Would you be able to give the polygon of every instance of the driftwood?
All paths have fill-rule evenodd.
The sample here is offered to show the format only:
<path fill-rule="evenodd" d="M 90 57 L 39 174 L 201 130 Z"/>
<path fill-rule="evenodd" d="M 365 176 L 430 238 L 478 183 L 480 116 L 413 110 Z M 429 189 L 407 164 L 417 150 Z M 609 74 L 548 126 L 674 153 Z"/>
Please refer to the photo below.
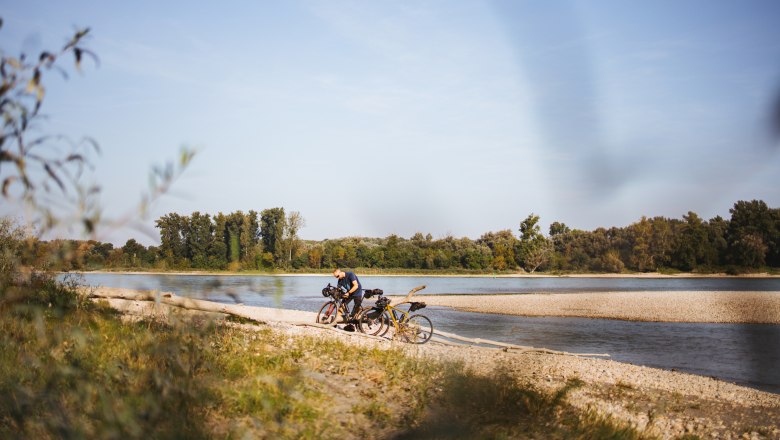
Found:
<path fill-rule="evenodd" d="M 409 291 L 407 295 L 399 302 L 398 303 L 394 303 L 391 305 L 395 306 L 403 304 L 410 302 L 411 297 L 417 292 L 426 288 L 426 286 L 425 285 L 421 285 L 416 287 Z"/>
<path fill-rule="evenodd" d="M 478 338 L 467 338 L 456 334 L 434 330 L 434 335 L 436 335 L 455 340 L 469 343 L 475 345 L 479 344 L 492 345 L 508 349 L 513 349 L 522 352 L 537 352 L 551 354 L 558 354 L 576 356 L 580 356 L 609 357 L 609 354 L 576 353 L 572 353 L 518 345 L 507 343 Z"/>
<path fill-rule="evenodd" d="M 184 309 L 227 314 L 259 322 L 264 323 L 267 317 L 262 315 L 262 313 L 254 308 L 241 305 L 222 304 L 209 301 L 181 297 L 169 292 L 123 292 L 119 291 L 103 292 L 98 290 L 89 292 L 89 296 L 93 298 L 109 298 L 142 301 L 152 301 L 163 304 L 184 308 Z"/>

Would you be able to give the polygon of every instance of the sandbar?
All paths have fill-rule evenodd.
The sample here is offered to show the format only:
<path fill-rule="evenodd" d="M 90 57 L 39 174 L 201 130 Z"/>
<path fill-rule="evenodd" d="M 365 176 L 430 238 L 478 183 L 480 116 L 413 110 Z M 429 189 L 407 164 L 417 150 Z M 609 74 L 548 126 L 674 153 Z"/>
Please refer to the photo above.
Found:
<path fill-rule="evenodd" d="M 593 318 L 656 322 L 733 323 L 780 324 L 780 292 L 732 291 L 640 291 L 636 292 L 601 292 L 550 294 L 513 294 L 491 295 L 484 294 L 464 295 L 420 295 L 414 297 L 413 301 L 423 301 L 432 306 L 444 306 L 463 311 L 535 317 L 549 316 Z"/>

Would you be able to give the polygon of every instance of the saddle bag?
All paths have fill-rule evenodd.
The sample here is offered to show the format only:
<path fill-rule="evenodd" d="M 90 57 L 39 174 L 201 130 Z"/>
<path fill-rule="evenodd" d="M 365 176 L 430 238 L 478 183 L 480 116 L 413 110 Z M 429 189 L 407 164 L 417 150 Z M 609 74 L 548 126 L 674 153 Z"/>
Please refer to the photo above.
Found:
<path fill-rule="evenodd" d="M 367 289 L 365 290 L 364 291 L 364 298 L 370 298 L 374 296 L 379 296 L 383 295 L 383 290 L 381 289 Z"/>
<path fill-rule="evenodd" d="M 409 310 L 410 312 L 414 312 L 415 311 L 426 307 L 426 303 L 424 302 L 411 302 L 411 306 Z"/>

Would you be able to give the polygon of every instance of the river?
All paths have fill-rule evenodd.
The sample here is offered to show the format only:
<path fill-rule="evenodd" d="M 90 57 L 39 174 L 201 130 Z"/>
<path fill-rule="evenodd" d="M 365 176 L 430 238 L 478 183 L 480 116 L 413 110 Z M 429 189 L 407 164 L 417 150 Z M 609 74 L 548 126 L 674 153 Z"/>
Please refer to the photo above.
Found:
<path fill-rule="evenodd" d="M 665 369 L 671 369 L 709 376 L 780 394 L 780 326 L 755 324 L 654 323 L 582 318 L 535 318 L 462 312 L 444 307 L 428 307 L 423 312 L 432 319 L 435 328 L 469 337 L 479 337 L 517 344 L 583 353 L 609 353 L 612 360 Z M 581 278 L 571 277 L 527 278 L 380 276 L 360 276 L 364 288 L 381 288 L 388 294 L 404 294 L 415 286 L 426 285 L 425 294 L 561 293 L 627 291 L 767 291 L 780 293 L 780 278 Z M 86 273 L 83 281 L 90 285 L 149 290 L 171 291 L 179 295 L 230 303 L 237 301 L 249 305 L 295 309 L 316 312 L 325 301 L 320 292 L 325 285 L 335 280 L 329 276 L 290 276 L 115 274 Z"/>

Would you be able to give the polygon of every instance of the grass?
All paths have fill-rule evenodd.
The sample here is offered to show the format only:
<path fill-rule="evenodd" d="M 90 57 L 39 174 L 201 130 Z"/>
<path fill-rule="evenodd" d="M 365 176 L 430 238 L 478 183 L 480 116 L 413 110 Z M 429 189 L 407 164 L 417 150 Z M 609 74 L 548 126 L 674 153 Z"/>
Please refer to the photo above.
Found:
<path fill-rule="evenodd" d="M 71 286 L 61 285 L 44 276 L 19 285 L 3 285 L 0 298 L 0 438 L 244 438 L 408 438 L 453 436 L 463 438 L 521 438 L 528 437 L 641 439 L 636 431 L 590 413 L 580 413 L 566 403 L 566 396 L 583 384 L 573 379 L 554 394 L 516 383 L 507 372 L 481 377 L 456 364 L 444 364 L 404 354 L 396 349 L 360 348 L 330 338 L 294 337 L 252 324 L 191 320 L 125 322 L 114 311 L 80 297 Z"/>
<path fill-rule="evenodd" d="M 545 392 L 527 384 L 520 384 L 508 373 L 499 369 L 490 376 L 482 376 L 456 367 L 445 375 L 444 389 L 436 403 L 436 408 L 429 417 L 417 427 L 402 434 L 399 438 L 513 439 L 517 438 L 600 439 L 641 439 L 645 437 L 633 428 L 590 412 L 581 412 L 566 403 L 566 396 L 572 391 L 582 386 L 583 382 L 578 379 L 571 379 L 561 388 L 553 392 Z"/>

